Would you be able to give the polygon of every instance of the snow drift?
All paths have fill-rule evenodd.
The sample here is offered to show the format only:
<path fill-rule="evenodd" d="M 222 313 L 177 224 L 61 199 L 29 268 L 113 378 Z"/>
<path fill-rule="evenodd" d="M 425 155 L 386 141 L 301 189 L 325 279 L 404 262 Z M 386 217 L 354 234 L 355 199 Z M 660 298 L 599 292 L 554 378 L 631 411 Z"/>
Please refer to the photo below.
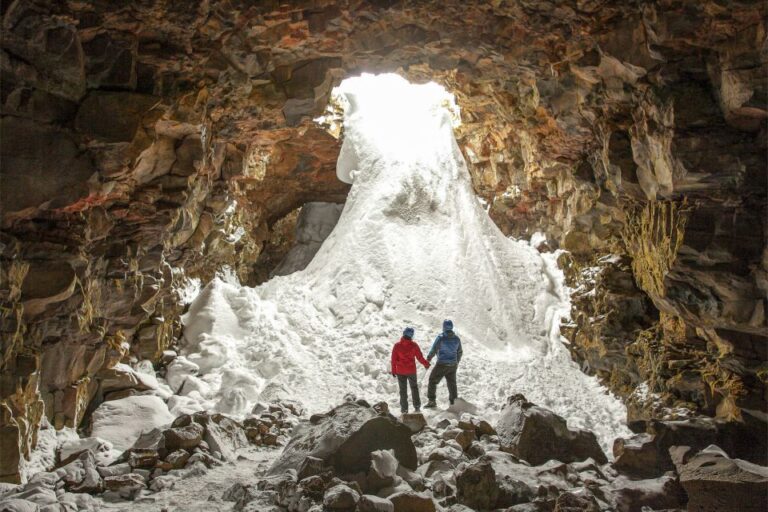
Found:
<path fill-rule="evenodd" d="M 255 289 L 216 279 L 195 300 L 184 318 L 186 346 L 180 392 L 203 406 L 236 415 L 245 413 L 256 402 L 283 396 L 301 400 L 313 412 L 337 404 L 349 391 L 372 400 L 396 401 L 395 382 L 389 374 L 389 351 L 406 325 L 416 328 L 415 340 L 427 351 L 444 318 L 451 318 L 464 342 L 464 356 L 459 373 L 459 394 L 484 410 L 498 410 L 507 395 L 519 393 L 569 419 L 569 425 L 594 430 L 605 446 L 625 430 L 625 408 L 592 378 L 581 373 L 562 345 L 558 328 L 560 317 L 568 312 L 567 294 L 562 292 L 562 276 L 551 258 L 543 257 L 527 243 L 506 239 L 485 213 L 472 190 L 468 170 L 455 140 L 452 127 L 456 111 L 452 96 L 437 84 L 414 85 L 395 75 L 364 76 L 346 80 L 337 91 L 345 105 L 344 140 L 338 163 L 338 176 L 354 184 L 337 225 L 305 270 L 275 278 Z"/>

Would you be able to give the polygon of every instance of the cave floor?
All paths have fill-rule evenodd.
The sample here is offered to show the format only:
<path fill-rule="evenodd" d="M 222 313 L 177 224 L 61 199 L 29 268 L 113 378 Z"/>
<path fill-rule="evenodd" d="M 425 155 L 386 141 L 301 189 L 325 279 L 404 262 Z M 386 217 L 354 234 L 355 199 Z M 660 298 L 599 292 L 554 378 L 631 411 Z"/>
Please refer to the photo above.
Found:
<path fill-rule="evenodd" d="M 139 497 L 133 503 L 124 500 L 114 501 L 107 501 L 100 497 L 96 497 L 95 501 L 100 510 L 127 511 L 135 512 L 180 511 L 190 512 L 199 511 L 221 512 L 232 510 L 234 502 L 222 501 L 222 494 L 235 483 L 248 484 L 255 483 L 257 478 L 263 475 L 272 463 L 282 453 L 282 448 L 249 447 L 238 452 L 238 461 L 226 463 L 210 469 L 206 473 L 177 481 L 173 488 Z"/>

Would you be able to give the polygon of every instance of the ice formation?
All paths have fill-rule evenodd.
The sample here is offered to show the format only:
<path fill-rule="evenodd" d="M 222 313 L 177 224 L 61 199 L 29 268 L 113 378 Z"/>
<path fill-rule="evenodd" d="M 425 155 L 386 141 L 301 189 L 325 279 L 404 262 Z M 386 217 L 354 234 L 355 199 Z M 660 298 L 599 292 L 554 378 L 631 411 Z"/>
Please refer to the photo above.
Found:
<path fill-rule="evenodd" d="M 185 397 L 185 410 L 205 407 L 236 415 L 246 413 L 255 402 L 282 396 L 300 400 L 313 412 L 339 403 L 347 392 L 396 405 L 396 382 L 389 374 L 390 349 L 407 324 L 417 329 L 415 339 L 426 352 L 445 318 L 452 318 L 464 343 L 464 357 L 459 370 L 459 393 L 487 415 L 498 409 L 509 394 L 517 393 L 568 418 L 569 425 L 593 429 L 606 447 L 617 436 L 626 434 L 624 406 L 593 379 L 581 373 L 560 341 L 559 320 L 568 311 L 567 294 L 553 256 L 541 255 L 526 242 L 506 239 L 489 218 L 473 192 L 467 167 L 452 133 L 456 111 L 452 96 L 437 84 L 415 85 L 396 75 L 366 75 L 346 80 L 337 91 L 345 105 L 344 140 L 338 163 L 338 177 L 353 184 L 339 222 L 306 269 L 251 288 L 218 279 L 210 283 L 194 301 L 184 319 L 186 345 L 176 370 L 169 369 L 169 384 Z"/>

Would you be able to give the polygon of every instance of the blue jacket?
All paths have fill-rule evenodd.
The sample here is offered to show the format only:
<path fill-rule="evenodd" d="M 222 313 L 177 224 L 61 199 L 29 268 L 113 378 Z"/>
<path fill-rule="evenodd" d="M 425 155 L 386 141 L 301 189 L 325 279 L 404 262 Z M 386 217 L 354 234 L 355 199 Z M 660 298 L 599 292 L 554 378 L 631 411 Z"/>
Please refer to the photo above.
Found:
<path fill-rule="evenodd" d="M 429 361 L 437 354 L 437 363 L 448 364 L 458 364 L 462 357 L 462 347 L 460 338 L 452 331 L 448 331 L 440 334 L 436 337 L 427 358 Z"/>

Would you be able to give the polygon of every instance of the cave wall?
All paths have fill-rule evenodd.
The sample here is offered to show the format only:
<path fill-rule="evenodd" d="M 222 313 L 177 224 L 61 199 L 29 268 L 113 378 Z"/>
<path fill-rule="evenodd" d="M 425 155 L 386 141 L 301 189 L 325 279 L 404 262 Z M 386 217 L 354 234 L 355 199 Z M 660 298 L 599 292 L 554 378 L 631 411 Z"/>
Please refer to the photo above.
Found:
<path fill-rule="evenodd" d="M 1 225 L 2 374 L 0 378 L 0 480 L 16 480 L 19 462 L 35 444 L 36 426 L 44 415 L 57 426 L 79 426 L 99 389 L 104 369 L 122 358 L 155 359 L 178 335 L 181 307 L 176 291 L 189 277 L 208 279 L 223 265 L 230 265 L 245 282 L 258 282 L 276 265 L 290 214 L 307 201 L 343 202 L 348 188 L 334 177 L 339 140 L 311 121 L 325 109 L 332 87 L 344 77 L 363 71 L 396 71 L 415 81 L 436 80 L 456 94 L 464 122 L 456 134 L 469 164 L 476 193 L 490 204 L 489 214 L 504 232 L 519 237 L 543 230 L 553 245 L 569 250 L 562 262 L 574 291 L 572 320 L 564 327 L 574 357 L 629 401 L 633 419 L 668 415 L 684 409 L 738 420 L 744 410 L 766 410 L 766 267 L 766 129 L 768 85 L 764 2 L 660 0 L 656 2 L 511 0 L 415 2 L 375 1 L 212 2 L 145 0 L 138 2 L 16 0 L 2 3 L 0 183 Z M 649 386 L 653 400 L 642 399 L 634 390 L 643 382 Z"/>

